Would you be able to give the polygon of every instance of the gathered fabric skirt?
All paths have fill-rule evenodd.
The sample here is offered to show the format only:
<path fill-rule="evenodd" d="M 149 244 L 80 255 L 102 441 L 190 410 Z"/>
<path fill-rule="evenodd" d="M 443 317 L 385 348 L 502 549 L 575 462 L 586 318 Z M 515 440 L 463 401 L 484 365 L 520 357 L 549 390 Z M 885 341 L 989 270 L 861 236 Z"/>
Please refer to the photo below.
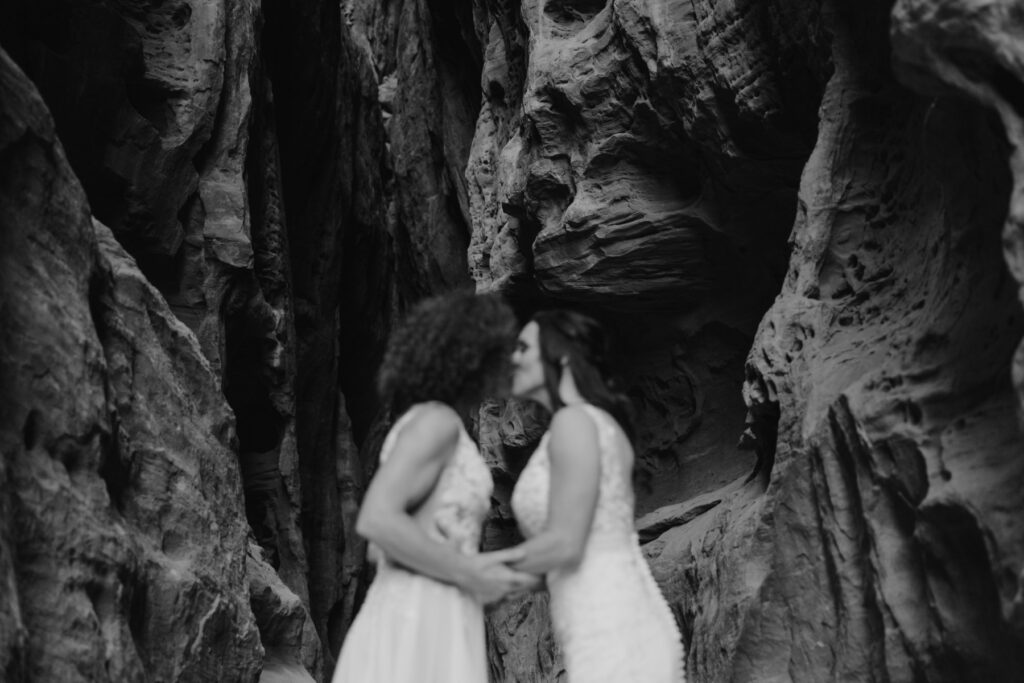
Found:
<path fill-rule="evenodd" d="M 488 680 L 483 610 L 479 603 L 456 587 L 397 567 L 383 560 L 364 602 L 347 634 L 331 683 L 484 683 Z"/>

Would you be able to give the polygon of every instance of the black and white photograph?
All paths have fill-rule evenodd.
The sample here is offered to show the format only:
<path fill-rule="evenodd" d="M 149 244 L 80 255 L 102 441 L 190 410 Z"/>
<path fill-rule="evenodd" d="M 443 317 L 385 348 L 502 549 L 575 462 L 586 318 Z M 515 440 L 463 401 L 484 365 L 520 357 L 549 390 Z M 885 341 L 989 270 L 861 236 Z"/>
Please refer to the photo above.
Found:
<path fill-rule="evenodd" d="M 1024 0 L 0 0 L 0 683 L 1019 683 L 1024 680 Z"/>

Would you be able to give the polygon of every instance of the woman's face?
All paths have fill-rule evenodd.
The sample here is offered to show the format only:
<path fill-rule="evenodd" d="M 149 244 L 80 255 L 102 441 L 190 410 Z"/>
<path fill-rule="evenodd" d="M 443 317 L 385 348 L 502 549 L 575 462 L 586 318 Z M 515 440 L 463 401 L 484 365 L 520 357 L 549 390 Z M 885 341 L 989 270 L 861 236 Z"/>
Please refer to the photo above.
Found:
<path fill-rule="evenodd" d="M 521 398 L 536 398 L 542 392 L 546 390 L 543 366 L 541 359 L 539 340 L 539 325 L 535 322 L 531 321 L 524 326 L 519 335 L 515 350 L 512 355 L 513 374 L 512 389 L 512 395 Z"/>

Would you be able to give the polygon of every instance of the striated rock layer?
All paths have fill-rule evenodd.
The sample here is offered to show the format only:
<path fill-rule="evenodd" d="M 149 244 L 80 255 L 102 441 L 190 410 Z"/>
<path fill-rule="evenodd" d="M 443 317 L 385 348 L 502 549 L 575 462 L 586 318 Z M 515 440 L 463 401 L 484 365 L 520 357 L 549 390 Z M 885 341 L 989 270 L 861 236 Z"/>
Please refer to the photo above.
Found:
<path fill-rule="evenodd" d="M 785 237 L 792 227 L 800 169 L 814 146 L 817 106 L 829 74 L 826 34 L 816 7 L 776 3 L 529 2 L 491 18 L 481 84 L 484 100 L 467 170 L 474 230 L 469 263 L 480 288 L 503 290 L 527 312 L 542 306 L 575 305 L 605 320 L 619 339 L 621 380 L 636 406 L 638 512 L 655 514 L 660 530 L 684 523 L 671 509 L 701 495 L 722 501 L 720 490 L 753 470 L 754 456 L 738 446 L 749 419 L 742 397 L 744 362 L 760 319 L 780 285 L 787 258 Z M 522 625 L 547 621 L 519 603 L 494 611 L 492 653 L 503 680 L 556 680 L 560 667 L 549 632 Z M 513 412 L 502 416 L 494 459 L 510 461 L 504 479 L 511 480 L 537 429 Z M 506 542 L 515 535 L 505 507 L 498 510 Z M 667 576 L 678 584 L 678 565 Z"/>
<path fill-rule="evenodd" d="M 249 601 L 246 573 L 260 561 L 246 556 L 246 533 L 236 461 L 230 445 L 232 418 L 197 342 L 103 225 L 90 219 L 86 198 L 56 141 L 54 124 L 37 92 L 5 53 L 0 53 L 3 111 L 0 129 L 3 307 L 2 389 L 7 403 L 2 420 L 4 627 L 0 632 L 0 662 L 6 680 L 251 680 L 258 674 L 263 653 Z"/>
<path fill-rule="evenodd" d="M 818 144 L 804 171 L 790 269 L 780 296 L 762 322 L 748 362 L 747 398 L 756 413 L 771 405 L 779 423 L 758 438 L 778 438 L 760 513 L 744 566 L 694 551 L 694 577 L 746 572 L 742 628 L 727 627 L 738 656 L 721 656 L 723 620 L 702 611 L 699 597 L 691 603 L 697 640 L 693 664 L 725 677 L 786 676 L 798 681 L 826 675 L 861 680 L 1014 680 L 1024 631 L 1011 619 L 1024 547 L 1021 442 L 1008 370 L 1024 321 L 1000 252 L 1000 232 L 1011 192 L 1004 133 L 991 113 L 963 101 L 919 97 L 892 80 L 885 38 L 891 21 L 885 3 L 868 12 L 837 4 L 828 8 L 835 71 L 823 100 Z M 742 509 L 735 505 L 691 540 L 696 545 L 716 536 L 732 547 L 741 537 L 724 526 Z M 718 584 L 731 591 L 742 585 L 733 578 Z M 756 581 L 749 580 L 749 565 L 758 566 Z"/>
<path fill-rule="evenodd" d="M 249 547 L 253 562 L 267 560 L 257 572 L 230 575 L 231 590 L 250 596 L 270 676 L 304 669 L 322 681 L 365 588 L 365 546 L 351 531 L 361 491 L 389 417 L 380 414 L 372 380 L 391 324 L 403 307 L 430 292 L 470 283 L 465 254 L 468 238 L 464 168 L 478 105 L 478 94 L 461 86 L 480 64 L 476 39 L 451 44 L 445 31 L 453 15 L 444 3 L 397 3 L 379 12 L 371 3 L 258 2 L 250 0 L 160 3 L 15 0 L 0 7 L 0 41 L 43 95 L 74 176 L 80 182 L 90 210 L 134 259 L 141 279 L 157 287 L 132 291 L 167 303 L 197 337 L 207 365 L 198 364 L 184 393 L 228 399 L 221 446 L 239 465 L 228 478 L 241 475 L 245 517 L 257 546 Z M 43 352 L 40 364 L 62 366 L 66 360 Z M 16 340 L 26 348 L 36 342 L 32 333 Z M 233 515 L 243 500 L 223 500 Z M 3 104 L 17 117 L 20 100 Z M 261 662 L 256 643 L 251 664 Z M 20 394 L 5 399 L 20 406 Z"/>
<path fill-rule="evenodd" d="M 816 127 L 815 112 L 829 67 L 822 54 L 826 42 L 816 10 L 763 2 L 716 8 L 704 4 L 531 2 L 510 9 L 500 4 L 490 20 L 481 84 L 484 100 L 467 169 L 474 228 L 469 263 L 479 287 L 504 291 L 526 311 L 562 303 L 581 307 L 602 317 L 619 337 L 621 378 L 636 406 L 642 512 L 715 489 L 750 471 L 752 457 L 736 448 L 747 417 L 741 397 L 744 359 L 759 321 L 778 288 L 786 266 L 785 236 L 791 229 L 800 168 L 812 149 Z M 731 49 L 741 39 L 748 50 Z"/>
<path fill-rule="evenodd" d="M 505 292 L 524 316 L 543 306 L 573 305 L 605 319 L 621 342 L 617 366 L 636 407 L 638 526 L 647 557 L 682 626 L 693 681 L 1011 681 L 1024 662 L 1024 519 L 1022 294 L 1024 21 L 1014 0 L 851 2 L 592 0 L 432 0 L 89 2 L 11 0 L 0 6 L 0 43 L 9 54 L 0 67 L 0 307 L 2 311 L 0 446 L 0 669 L 5 680 L 324 680 L 366 585 L 365 548 L 351 527 L 387 423 L 373 391 L 373 375 L 395 317 L 419 297 L 460 285 Z M 488 612 L 492 679 L 543 681 L 565 678 L 542 596 L 516 599 Z M 506 497 L 543 428 L 546 416 L 512 401 L 485 405 L 478 430 L 498 483 L 488 548 L 516 542 Z"/>
<path fill-rule="evenodd" d="M 239 467 L 245 479 L 244 498 L 223 497 L 224 515 L 246 515 L 235 533 L 246 534 L 245 517 L 262 547 L 251 562 L 269 561 L 277 571 L 225 574 L 229 590 L 251 597 L 264 646 L 277 658 L 320 673 L 322 645 L 309 624 L 306 550 L 296 520 L 302 497 L 292 475 L 298 467 L 294 414 L 295 345 L 288 244 L 281 200 L 281 169 L 268 81 L 258 63 L 261 14 L 259 2 L 151 4 L 100 3 L 71 7 L 59 2 L 4 4 L 0 39 L 34 82 L 54 115 L 57 133 L 68 151 L 68 160 L 89 201 L 81 207 L 111 226 L 117 241 L 135 256 L 137 279 L 150 285 L 134 287 L 120 304 L 143 310 L 153 301 L 169 301 L 168 318 L 186 323 L 198 338 L 203 357 L 183 370 L 182 401 L 203 405 L 220 396 L 223 424 L 214 429 L 219 444 L 216 458 L 227 458 L 224 486 L 237 487 Z M 249 644 L 248 663 L 230 675 L 258 674 L 262 656 L 258 642 Z M 188 357 L 196 339 L 186 333 L 166 342 L 170 354 Z M 207 527 L 205 519 L 191 517 L 173 522 L 176 536 L 192 536 L 191 526 Z M 140 399 L 128 394 L 121 409 L 125 414 L 137 412 Z M 182 430 L 170 409 L 154 420 Z M 190 500 L 168 495 L 163 505 L 190 507 Z M 62 357 L 41 353 L 41 364 L 62 366 Z M 178 629 L 172 617 L 147 637 Z M 21 101 L 4 101 L 5 110 L 18 117 Z M 161 590 L 182 600 L 188 593 L 169 585 Z M 18 339 L 18 345 L 34 345 L 34 332 Z M 133 575 L 130 563 L 121 571 Z"/>
<path fill-rule="evenodd" d="M 1008 2 L 896 3 L 855 4 L 572 2 L 523 3 L 521 23 L 493 20 L 483 73 L 485 96 L 469 166 L 474 226 L 470 263 L 479 287 L 502 289 L 529 308 L 568 302 L 602 315 L 626 339 L 621 366 L 638 408 L 638 452 L 650 486 L 640 489 L 638 525 L 648 558 L 683 627 L 691 678 L 702 681 L 935 680 L 1016 680 L 1024 636 L 1020 615 L 1024 509 L 1019 344 L 1024 326 L 1018 293 L 1021 99 L 1020 18 Z M 541 602 L 520 601 L 494 609 L 489 626 L 497 680 L 559 680 L 563 673 Z M 537 428 L 513 406 L 486 416 L 498 436 L 487 442 L 508 481 Z M 746 462 L 732 448 L 738 438 L 758 456 Z M 500 542 L 516 536 L 501 508 Z M 964 92 L 999 113 L 955 97 Z M 741 384 L 745 407 L 729 401 Z"/>

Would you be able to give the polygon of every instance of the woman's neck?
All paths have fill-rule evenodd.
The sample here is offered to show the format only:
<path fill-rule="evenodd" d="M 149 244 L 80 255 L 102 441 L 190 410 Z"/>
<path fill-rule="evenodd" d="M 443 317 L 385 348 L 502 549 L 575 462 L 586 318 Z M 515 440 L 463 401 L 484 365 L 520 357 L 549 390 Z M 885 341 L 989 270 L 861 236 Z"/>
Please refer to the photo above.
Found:
<path fill-rule="evenodd" d="M 580 392 L 575 381 L 575 376 L 568 365 L 563 370 L 558 386 L 559 397 L 562 403 L 566 405 L 572 405 L 586 402 L 584 398 Z"/>
<path fill-rule="evenodd" d="M 542 405 L 550 412 L 552 411 L 553 403 L 552 398 L 545 387 L 530 395 L 522 397 L 533 401 Z"/>

